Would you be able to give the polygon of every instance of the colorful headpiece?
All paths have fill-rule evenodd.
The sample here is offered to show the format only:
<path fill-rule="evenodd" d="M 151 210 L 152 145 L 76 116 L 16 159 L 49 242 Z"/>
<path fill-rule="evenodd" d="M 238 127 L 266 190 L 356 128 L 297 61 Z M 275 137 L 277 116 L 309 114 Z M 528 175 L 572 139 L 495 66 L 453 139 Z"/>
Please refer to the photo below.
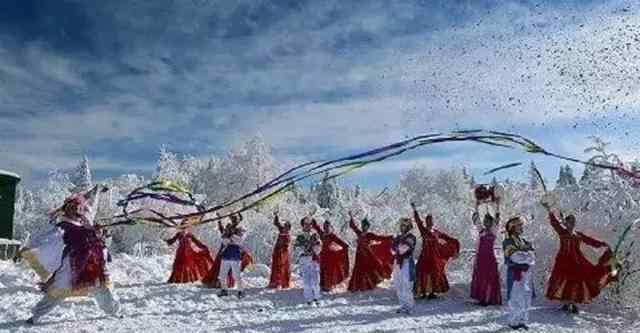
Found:
<path fill-rule="evenodd" d="M 50 216 L 51 215 L 64 214 L 65 209 L 71 205 L 76 205 L 77 214 L 82 216 L 83 215 L 91 210 L 91 208 L 88 203 L 84 196 L 84 192 L 80 192 L 82 193 L 77 193 L 66 198 L 63 204 L 59 207 L 55 209 L 49 211 Z"/>
<path fill-rule="evenodd" d="M 307 216 L 303 217 L 300 221 L 301 226 L 304 226 L 306 224 L 311 224 L 312 222 L 312 218 L 310 216 Z"/>
<path fill-rule="evenodd" d="M 505 225 L 505 229 L 507 233 L 511 233 L 514 227 L 519 226 L 517 225 L 522 225 L 524 224 L 524 220 L 519 216 L 515 216 L 517 217 L 513 217 L 507 221 Z"/>
<path fill-rule="evenodd" d="M 404 227 L 413 228 L 413 224 L 411 219 L 406 217 L 402 217 L 399 219 L 399 223 L 400 227 Z"/>

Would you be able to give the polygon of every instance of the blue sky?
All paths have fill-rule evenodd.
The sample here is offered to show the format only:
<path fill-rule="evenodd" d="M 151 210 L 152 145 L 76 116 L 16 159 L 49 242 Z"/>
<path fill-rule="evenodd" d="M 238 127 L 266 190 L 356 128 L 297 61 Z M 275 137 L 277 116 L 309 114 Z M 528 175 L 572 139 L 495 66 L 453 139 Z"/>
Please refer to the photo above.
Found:
<path fill-rule="evenodd" d="M 48 170 L 74 167 L 86 153 L 98 178 L 127 173 L 151 174 L 161 145 L 166 143 L 171 150 L 201 156 L 223 151 L 251 135 L 262 134 L 280 157 L 300 160 L 335 157 L 427 132 L 466 128 L 482 128 L 515 131 L 526 135 L 552 150 L 581 157 L 590 135 L 599 135 L 612 143 L 612 150 L 631 160 L 638 156 L 640 42 L 636 41 L 640 27 L 639 5 L 630 1 L 311 1 L 220 1 L 208 0 L 48 1 L 4 0 L 0 4 L 0 168 L 20 173 L 30 185 L 45 180 Z M 460 145 L 429 148 L 366 169 L 346 181 L 380 186 L 396 180 L 405 169 L 421 165 L 442 168 L 465 165 L 476 173 L 510 162 L 529 162 L 533 156 L 481 146 Z M 556 180 L 558 161 L 534 158 L 548 178 Z M 522 177 L 526 168 L 507 171 L 500 176 Z"/>

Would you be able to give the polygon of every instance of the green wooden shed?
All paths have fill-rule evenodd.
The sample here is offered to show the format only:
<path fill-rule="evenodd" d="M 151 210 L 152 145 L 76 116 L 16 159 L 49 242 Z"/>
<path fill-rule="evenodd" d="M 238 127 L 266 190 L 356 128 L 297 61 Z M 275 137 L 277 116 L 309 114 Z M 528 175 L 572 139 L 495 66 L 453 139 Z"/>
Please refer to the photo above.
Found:
<path fill-rule="evenodd" d="M 21 178 L 16 174 L 4 170 L 0 170 L 0 239 L 13 239 L 13 235 L 14 209 L 16 193 L 16 187 Z"/>

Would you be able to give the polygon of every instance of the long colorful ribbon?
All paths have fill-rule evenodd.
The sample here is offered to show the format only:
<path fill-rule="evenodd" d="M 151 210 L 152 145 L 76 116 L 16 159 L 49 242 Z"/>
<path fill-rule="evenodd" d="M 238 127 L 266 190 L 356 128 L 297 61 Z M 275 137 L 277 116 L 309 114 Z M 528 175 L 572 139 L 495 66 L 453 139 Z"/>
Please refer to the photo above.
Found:
<path fill-rule="evenodd" d="M 422 146 L 441 143 L 469 141 L 504 148 L 514 149 L 519 148 L 523 149 L 526 153 L 541 154 L 551 157 L 604 169 L 613 170 L 623 177 L 635 180 L 640 178 L 637 173 L 625 169 L 621 166 L 616 166 L 586 161 L 549 152 L 533 141 L 521 135 L 497 131 L 473 130 L 452 131 L 448 134 L 436 133 L 418 136 L 371 150 L 332 160 L 320 160 L 303 163 L 288 170 L 250 192 L 208 208 L 198 205 L 190 192 L 184 187 L 164 181 L 151 183 L 133 191 L 118 203 L 123 209 L 123 214 L 117 217 L 129 219 L 129 215 L 126 211 L 129 203 L 148 198 L 154 200 L 160 200 L 181 205 L 193 206 L 198 208 L 198 212 L 186 214 L 177 214 L 169 216 L 160 215 L 156 218 L 141 218 L 145 221 L 173 226 L 177 225 L 177 221 L 185 218 L 203 216 L 237 204 L 252 199 L 249 204 L 224 216 L 200 221 L 204 223 L 215 221 L 248 209 L 285 192 L 287 188 L 300 181 L 322 174 L 328 174 L 329 179 L 336 178 L 376 162 L 380 162 L 399 155 Z M 518 166 L 515 163 L 491 170 L 495 172 L 500 169 Z M 541 176 L 538 171 L 541 182 L 546 192 L 546 186 Z M 187 196 L 189 199 L 182 199 L 179 195 Z"/>

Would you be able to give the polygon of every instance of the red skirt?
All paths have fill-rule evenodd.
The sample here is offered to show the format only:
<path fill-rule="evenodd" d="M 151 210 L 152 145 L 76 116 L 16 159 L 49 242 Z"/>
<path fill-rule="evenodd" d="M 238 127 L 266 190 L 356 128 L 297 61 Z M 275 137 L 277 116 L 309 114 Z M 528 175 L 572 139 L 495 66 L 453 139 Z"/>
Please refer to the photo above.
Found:
<path fill-rule="evenodd" d="M 323 247 L 320 256 L 320 286 L 323 291 L 329 291 L 347 279 L 349 275 L 349 268 L 348 249 L 344 247 L 337 251 L 331 249 L 332 245 L 339 245 L 330 240 L 326 239 L 323 242 Z"/>
<path fill-rule="evenodd" d="M 291 282 L 290 263 L 288 243 L 284 244 L 280 243 L 275 245 L 272 255 L 272 259 L 270 280 L 268 288 L 291 288 Z"/>
<path fill-rule="evenodd" d="M 611 267 L 609 262 L 612 257 L 612 252 L 608 249 L 599 259 L 598 264 L 594 265 L 589 262 L 586 258 L 579 254 L 575 257 L 561 257 L 557 258 L 548 282 L 548 286 L 546 296 L 548 299 L 578 304 L 588 304 L 600 294 L 601 290 L 613 280 L 611 273 Z"/>
<path fill-rule="evenodd" d="M 213 259 L 212 259 L 208 249 L 197 244 L 189 238 L 185 237 L 180 242 L 173 265 L 173 269 L 168 282 L 171 283 L 189 283 L 202 280 L 211 269 L 213 265 Z"/>
<path fill-rule="evenodd" d="M 348 288 L 349 292 L 365 291 L 375 289 L 380 282 L 391 277 L 393 261 L 393 257 L 391 253 L 391 240 L 386 240 L 382 241 L 377 245 L 370 245 L 370 240 L 366 239 L 359 239 L 356 254 L 355 262 Z"/>
<path fill-rule="evenodd" d="M 459 253 L 459 244 L 456 240 L 450 239 L 445 239 L 446 244 L 441 244 L 436 240 L 432 238 L 426 239 L 423 238 L 423 244 L 422 251 L 416 266 L 416 279 L 414 288 L 416 296 L 420 297 L 436 293 L 446 293 L 450 288 L 446 273 L 448 261 Z"/>

